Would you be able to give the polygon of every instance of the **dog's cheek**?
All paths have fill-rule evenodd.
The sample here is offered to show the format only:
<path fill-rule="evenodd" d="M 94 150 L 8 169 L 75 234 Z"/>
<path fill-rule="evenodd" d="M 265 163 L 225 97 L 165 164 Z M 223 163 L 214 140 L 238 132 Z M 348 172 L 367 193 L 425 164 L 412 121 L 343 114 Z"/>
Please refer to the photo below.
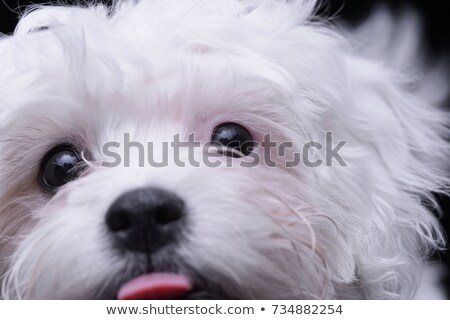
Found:
<path fill-rule="evenodd" d="M 109 190 L 102 184 L 106 177 L 92 174 L 89 178 L 74 182 L 65 187 L 44 206 L 35 208 L 33 214 L 33 225 L 24 232 L 16 235 L 18 243 L 9 257 L 2 288 L 5 298 L 50 299 L 48 298 L 86 299 L 98 297 L 102 295 L 101 289 L 108 290 L 123 268 L 125 261 L 114 254 L 104 223 L 104 217 L 106 210 L 116 194 L 120 194 L 122 190 Z"/>
<path fill-rule="evenodd" d="M 13 297 L 30 299 L 69 298 L 94 298 L 98 288 L 114 277 L 117 271 L 110 270 L 121 266 L 120 261 L 112 262 L 113 256 L 106 254 L 111 251 L 105 244 L 105 240 L 102 236 L 102 230 L 95 228 L 98 224 L 84 214 L 90 209 L 88 207 L 79 207 L 61 206 L 53 213 L 50 208 L 46 208 L 45 216 L 38 223 L 26 236 L 12 255 L 11 264 L 6 275 L 5 286 Z"/>
<path fill-rule="evenodd" d="M 246 170 L 235 169 L 214 170 L 212 175 L 208 175 L 208 170 L 196 172 L 196 176 L 177 184 L 177 193 L 183 196 L 189 206 L 188 231 L 185 235 L 185 240 L 180 244 L 178 253 L 197 277 L 202 277 L 222 287 L 230 296 L 240 298 L 257 298 L 261 299 L 330 296 L 330 291 L 324 292 L 324 267 L 322 258 L 311 250 L 310 232 L 298 217 L 282 218 L 277 217 L 277 211 L 284 207 L 276 197 L 262 186 L 267 185 L 266 175 L 250 174 Z M 279 172 L 280 177 L 285 177 L 285 173 Z M 270 178 L 272 187 L 276 183 Z M 285 181 L 276 181 L 281 184 Z M 288 186 L 283 185 L 283 190 Z"/>

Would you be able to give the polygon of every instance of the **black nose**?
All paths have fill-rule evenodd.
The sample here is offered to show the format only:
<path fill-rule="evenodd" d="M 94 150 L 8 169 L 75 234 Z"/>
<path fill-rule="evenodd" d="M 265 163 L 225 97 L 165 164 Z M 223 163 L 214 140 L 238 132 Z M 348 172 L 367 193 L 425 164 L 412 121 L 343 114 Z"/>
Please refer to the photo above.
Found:
<path fill-rule="evenodd" d="M 185 206 L 183 201 L 176 195 L 168 191 L 155 188 L 146 188 L 132 191 L 125 194 L 116 199 L 109 209 L 106 215 L 106 224 L 118 242 L 123 245 L 126 249 L 143 252 L 153 252 L 168 244 L 174 242 L 182 227 Z"/>

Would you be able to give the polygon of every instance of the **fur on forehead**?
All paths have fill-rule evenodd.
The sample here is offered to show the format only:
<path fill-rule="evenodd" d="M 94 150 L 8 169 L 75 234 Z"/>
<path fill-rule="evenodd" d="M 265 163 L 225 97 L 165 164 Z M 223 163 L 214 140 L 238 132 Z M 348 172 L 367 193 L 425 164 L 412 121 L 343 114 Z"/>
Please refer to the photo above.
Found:
<path fill-rule="evenodd" d="M 259 83 L 261 87 L 249 89 L 260 92 L 269 87 L 288 98 L 300 83 L 306 92 L 317 79 L 317 66 L 328 70 L 339 69 L 341 57 L 332 55 L 334 47 L 338 46 L 337 35 L 310 20 L 316 1 L 165 1 L 142 1 L 137 4 L 132 1 L 120 1 L 111 9 L 100 6 L 85 8 L 59 7 L 39 7 L 22 18 L 8 49 L 13 61 L 20 61 L 19 69 L 36 70 L 36 77 L 41 73 L 58 82 L 52 87 L 75 82 L 89 93 L 108 92 L 126 92 L 134 96 L 138 95 L 135 90 L 146 83 L 157 96 L 172 96 L 182 90 L 191 92 L 201 90 L 225 96 L 229 94 L 231 84 L 243 73 L 250 83 Z M 341 81 L 339 72 L 328 72 L 320 77 L 328 86 L 314 86 L 310 99 L 322 100 L 323 96 L 331 97 Z M 323 112 L 314 106 L 308 112 Z M 240 91 L 246 86 L 236 83 Z M 172 75 L 178 80 L 173 82 Z M 303 110 L 308 110 L 306 103 Z"/>
<path fill-rule="evenodd" d="M 320 106 L 340 105 L 338 92 L 345 92 L 344 58 L 333 53 L 343 44 L 335 32 L 310 20 L 316 1 L 187 1 L 179 2 L 167 1 L 120 1 L 113 7 L 93 6 L 85 8 L 63 7 L 38 7 L 22 17 L 14 36 L 3 43 L 4 63 L 9 65 L 0 81 L 2 89 L 10 93 L 0 103 L 3 119 L 9 120 L 8 114 L 17 115 L 20 106 L 34 119 L 33 113 L 44 113 L 44 109 L 60 108 L 62 103 L 70 113 L 84 113 L 86 107 L 105 123 L 108 114 L 128 113 L 126 117 L 152 115 L 149 119 L 182 119 L 187 130 L 193 130 L 189 125 L 203 120 L 207 121 L 221 113 L 227 120 L 248 118 L 242 113 L 270 115 L 281 123 L 292 119 L 292 113 L 299 113 L 298 121 L 304 131 L 316 132 L 317 121 L 331 110 Z M 63 111 L 48 111 L 45 116 L 52 117 Z M 278 109 L 280 104 L 286 106 L 285 111 Z M 321 73 L 318 67 L 328 70 Z"/>
<path fill-rule="evenodd" d="M 95 4 L 87 8 L 69 7 L 47 7 L 35 6 L 29 8 L 16 30 L 17 35 L 70 24 L 76 28 L 94 25 L 105 30 L 106 26 L 116 28 L 124 32 L 132 31 L 137 35 L 147 37 L 148 31 L 154 28 L 163 26 L 169 33 L 173 32 L 178 33 L 185 27 L 192 27 L 192 21 L 200 21 L 199 25 L 212 25 L 217 27 L 228 24 L 231 20 L 245 27 L 245 21 L 262 28 L 269 33 L 279 35 L 289 31 L 298 26 L 310 23 L 310 18 L 316 7 L 316 0 L 282 0 L 278 1 L 268 0 L 233 0 L 229 1 L 211 0 L 186 0 L 181 2 L 176 0 L 150 1 L 119 0 L 111 7 Z M 142 26 L 136 29 L 136 25 Z"/>

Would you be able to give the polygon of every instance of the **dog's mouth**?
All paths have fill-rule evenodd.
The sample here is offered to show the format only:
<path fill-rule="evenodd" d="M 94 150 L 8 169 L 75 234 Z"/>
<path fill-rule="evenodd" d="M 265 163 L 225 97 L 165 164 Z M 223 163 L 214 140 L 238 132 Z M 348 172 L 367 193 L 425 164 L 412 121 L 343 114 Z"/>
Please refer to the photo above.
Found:
<path fill-rule="evenodd" d="M 228 299 L 225 294 L 220 293 L 215 290 L 211 290 L 195 284 L 186 276 L 180 274 L 170 273 L 151 273 L 149 274 L 141 275 L 127 282 L 120 287 L 117 295 L 117 299 L 122 300 L 162 300 L 185 299 L 189 300 L 210 299 Z"/>

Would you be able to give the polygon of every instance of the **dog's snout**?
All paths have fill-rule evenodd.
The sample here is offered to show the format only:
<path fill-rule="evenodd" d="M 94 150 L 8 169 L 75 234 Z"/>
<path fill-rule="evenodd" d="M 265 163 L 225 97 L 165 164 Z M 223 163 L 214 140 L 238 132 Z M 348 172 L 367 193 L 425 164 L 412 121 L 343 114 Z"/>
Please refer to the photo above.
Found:
<path fill-rule="evenodd" d="M 106 215 L 106 223 L 110 231 L 119 243 L 129 250 L 144 252 L 154 252 L 162 247 L 175 241 L 182 227 L 185 209 L 185 205 L 182 199 L 172 192 L 156 188 L 146 188 L 132 191 L 122 195 L 111 205 Z"/>

